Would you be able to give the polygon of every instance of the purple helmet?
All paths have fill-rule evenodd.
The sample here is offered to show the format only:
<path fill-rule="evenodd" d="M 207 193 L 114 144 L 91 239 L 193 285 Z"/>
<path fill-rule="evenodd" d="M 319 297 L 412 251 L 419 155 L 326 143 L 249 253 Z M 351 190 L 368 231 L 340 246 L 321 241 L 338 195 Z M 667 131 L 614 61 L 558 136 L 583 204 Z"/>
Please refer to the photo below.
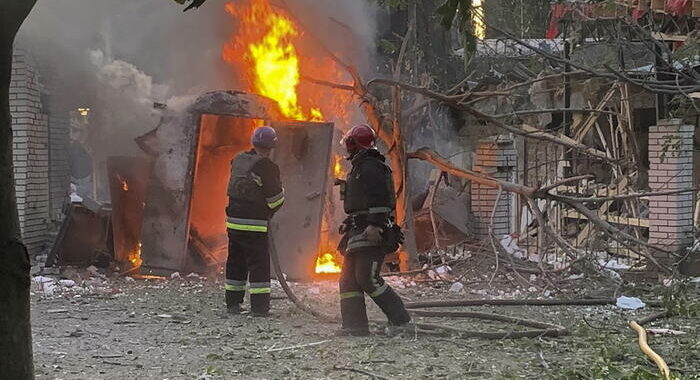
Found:
<path fill-rule="evenodd" d="M 270 149 L 275 148 L 277 140 L 277 136 L 276 131 L 271 127 L 267 126 L 263 126 L 256 129 L 253 134 L 252 141 L 253 146 L 258 147 Z"/>

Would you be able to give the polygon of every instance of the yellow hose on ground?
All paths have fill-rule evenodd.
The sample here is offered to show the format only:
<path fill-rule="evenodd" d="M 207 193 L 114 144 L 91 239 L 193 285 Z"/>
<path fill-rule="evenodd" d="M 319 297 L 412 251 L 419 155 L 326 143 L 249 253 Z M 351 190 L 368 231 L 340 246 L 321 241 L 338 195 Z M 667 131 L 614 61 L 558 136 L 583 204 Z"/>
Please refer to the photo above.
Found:
<path fill-rule="evenodd" d="M 650 358 L 656 365 L 659 369 L 661 373 L 666 380 L 672 380 L 670 373 L 670 369 L 663 359 L 648 346 L 647 341 L 647 337 L 646 330 L 635 321 L 631 321 L 629 324 L 630 328 L 635 331 L 638 335 L 639 344 L 640 348 L 644 354 Z"/>

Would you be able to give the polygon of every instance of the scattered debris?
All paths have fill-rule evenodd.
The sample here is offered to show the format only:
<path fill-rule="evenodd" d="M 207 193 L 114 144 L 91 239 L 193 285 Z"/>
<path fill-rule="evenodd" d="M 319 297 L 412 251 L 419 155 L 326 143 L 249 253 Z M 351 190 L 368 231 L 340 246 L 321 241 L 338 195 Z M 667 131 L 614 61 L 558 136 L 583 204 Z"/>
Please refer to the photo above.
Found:
<path fill-rule="evenodd" d="M 67 313 L 68 311 L 68 309 L 50 309 L 46 311 L 49 314 L 63 313 Z"/>
<path fill-rule="evenodd" d="M 457 293 L 461 292 L 464 288 L 464 285 L 460 282 L 456 282 L 452 284 L 449 290 L 450 292 Z"/>
<path fill-rule="evenodd" d="M 683 331 L 675 330 L 664 328 L 650 328 L 646 330 L 649 334 L 656 335 L 686 335 L 687 333 Z"/>
<path fill-rule="evenodd" d="M 619 296 L 616 301 L 616 306 L 619 308 L 629 310 L 635 310 L 643 308 L 646 306 L 644 302 L 641 299 L 634 297 Z"/>
<path fill-rule="evenodd" d="M 332 340 L 324 340 L 322 341 L 315 342 L 304 344 L 296 345 L 288 347 L 274 348 L 269 349 L 265 352 L 271 353 L 269 352 L 276 352 L 302 348 L 315 346 L 330 342 Z"/>

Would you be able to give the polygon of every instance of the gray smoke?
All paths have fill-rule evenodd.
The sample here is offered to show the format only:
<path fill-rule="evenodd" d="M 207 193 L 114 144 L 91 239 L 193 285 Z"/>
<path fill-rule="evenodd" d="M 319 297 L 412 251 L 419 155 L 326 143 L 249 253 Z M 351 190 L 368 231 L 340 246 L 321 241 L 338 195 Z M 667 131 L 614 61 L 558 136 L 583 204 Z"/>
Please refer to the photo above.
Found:
<path fill-rule="evenodd" d="M 48 90 L 54 108 L 66 113 L 81 107 L 91 108 L 88 144 L 98 163 L 112 155 L 135 155 L 142 154 L 132 139 L 156 127 L 160 116 L 152 109 L 153 102 L 165 102 L 172 108 L 181 108 L 191 99 L 204 92 L 217 89 L 240 89 L 242 82 L 232 67 L 221 60 L 221 48 L 235 31 L 235 22 L 224 10 L 225 0 L 208 0 L 199 10 L 182 13 L 183 8 L 171 0 L 40 0 L 23 26 L 18 43 L 33 55 L 39 64 L 43 83 Z M 365 71 L 373 66 L 371 60 L 375 30 L 376 8 L 369 0 L 335 0 L 329 1 L 307 0 L 272 0 L 273 4 L 285 4 L 306 27 L 336 53 Z"/>

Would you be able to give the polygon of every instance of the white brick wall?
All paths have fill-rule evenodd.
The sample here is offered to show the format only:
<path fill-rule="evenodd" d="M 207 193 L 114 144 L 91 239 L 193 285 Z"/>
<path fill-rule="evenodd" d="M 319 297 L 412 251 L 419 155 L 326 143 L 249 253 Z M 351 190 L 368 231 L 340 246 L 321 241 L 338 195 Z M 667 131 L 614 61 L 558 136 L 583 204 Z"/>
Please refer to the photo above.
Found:
<path fill-rule="evenodd" d="M 10 90 L 10 110 L 12 117 L 13 139 L 13 156 L 18 210 L 23 241 L 31 254 L 39 253 L 45 246 L 47 235 L 47 224 L 49 220 L 49 186 L 48 171 L 49 152 L 48 117 L 42 110 L 41 98 L 38 73 L 30 57 L 21 50 L 16 50 L 13 59 L 13 66 Z"/>
<path fill-rule="evenodd" d="M 677 120 L 665 120 L 659 122 L 659 126 L 652 126 L 649 130 L 649 186 L 652 191 L 659 191 L 688 188 L 693 187 L 693 142 L 694 126 L 683 125 Z M 689 193 L 650 197 L 650 217 L 649 242 L 671 251 L 675 251 L 688 245 L 693 240 L 693 200 L 694 194 Z M 657 252 L 660 260 L 671 260 L 668 256 Z"/>

